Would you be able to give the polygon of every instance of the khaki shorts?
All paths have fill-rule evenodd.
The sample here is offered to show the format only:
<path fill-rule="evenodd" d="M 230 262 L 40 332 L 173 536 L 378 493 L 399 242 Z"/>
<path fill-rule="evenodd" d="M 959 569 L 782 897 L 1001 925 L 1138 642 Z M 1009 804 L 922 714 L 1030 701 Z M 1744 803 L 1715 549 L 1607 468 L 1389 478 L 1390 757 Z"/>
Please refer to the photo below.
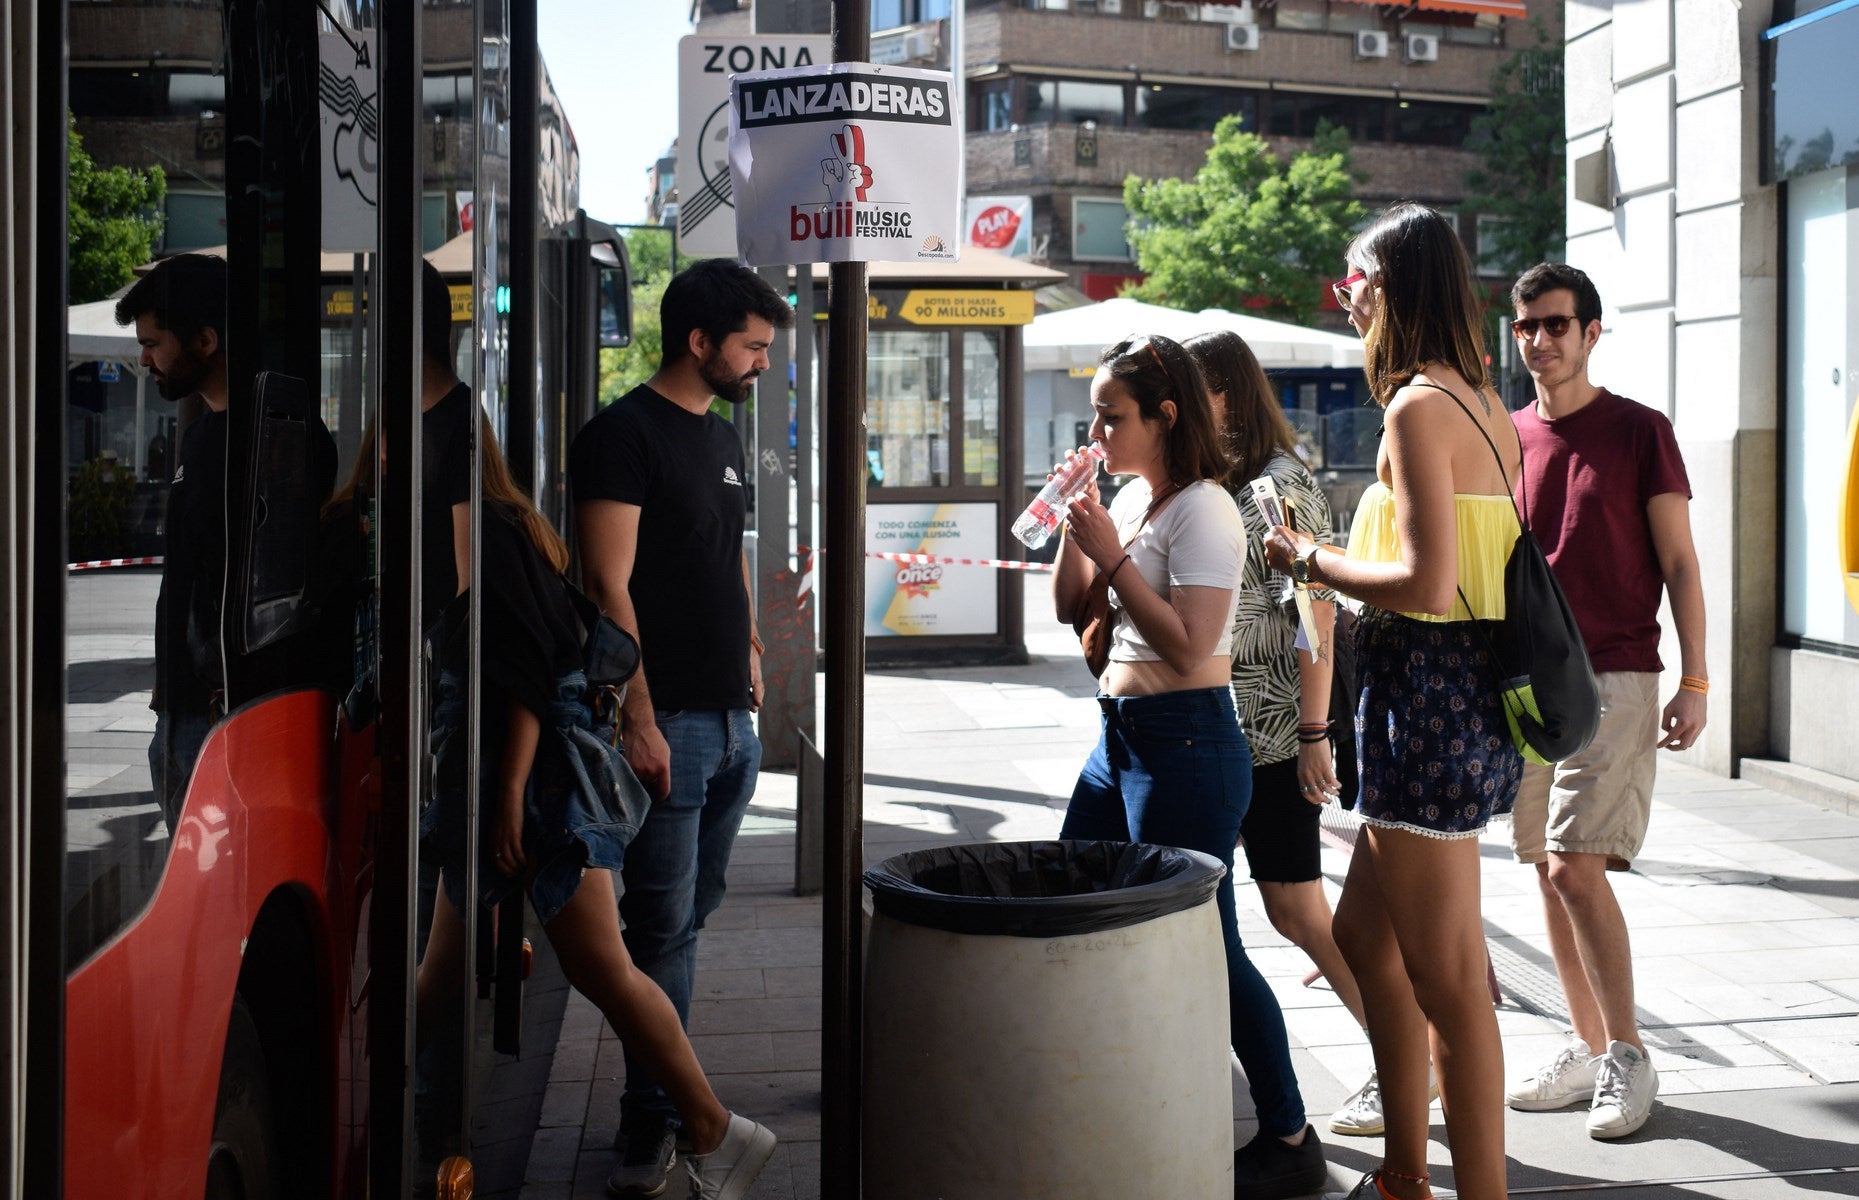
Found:
<path fill-rule="evenodd" d="M 1605 854 L 1609 870 L 1627 870 L 1643 844 L 1649 822 L 1659 726 L 1658 674 L 1649 672 L 1611 672 L 1597 674 L 1602 714 L 1595 739 L 1581 754 L 1550 767 L 1527 763 L 1512 814 L 1512 848 L 1517 859 L 1525 864 L 1545 863 L 1549 852 Z"/>

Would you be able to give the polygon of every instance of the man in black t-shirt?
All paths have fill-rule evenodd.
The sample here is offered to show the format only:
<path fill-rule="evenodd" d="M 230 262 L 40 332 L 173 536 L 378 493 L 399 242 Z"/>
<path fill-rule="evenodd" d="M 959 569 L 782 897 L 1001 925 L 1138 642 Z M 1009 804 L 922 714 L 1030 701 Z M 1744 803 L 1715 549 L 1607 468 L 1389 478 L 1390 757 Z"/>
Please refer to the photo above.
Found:
<path fill-rule="evenodd" d="M 742 404 L 763 369 L 776 329 L 792 325 L 792 310 L 762 278 L 727 259 L 698 261 L 668 283 L 661 306 L 664 357 L 653 377 L 594 417 L 575 439 L 569 459 L 584 582 L 591 597 L 641 644 L 642 667 L 628 686 L 624 729 L 628 761 L 659 802 L 627 852 L 619 911 L 633 961 L 661 986 L 687 1021 L 694 977 L 696 932 L 722 899 L 727 859 L 759 774 L 760 745 L 750 718 L 761 702 L 760 653 L 742 544 L 746 513 L 744 446 L 732 426 L 710 410 L 713 396 Z M 676 1115 L 642 1063 L 628 1052 L 618 1145 L 623 1154 L 608 1183 L 614 1195 L 658 1196 L 675 1159 Z"/>
<path fill-rule="evenodd" d="M 450 292 L 438 271 L 430 262 L 423 262 L 421 423 L 422 453 L 421 525 L 422 601 L 423 627 L 430 629 L 439 612 L 459 593 L 469 572 L 471 463 L 474 403 L 471 388 L 459 379 L 453 357 Z"/>
<path fill-rule="evenodd" d="M 185 253 L 162 261 L 120 299 L 114 310 L 118 324 L 134 324 L 142 362 L 165 399 L 176 401 L 197 394 L 206 409 L 180 431 L 165 519 L 164 571 L 156 608 L 155 649 L 156 680 L 150 706 L 158 715 L 149 753 L 152 784 L 170 831 L 177 821 L 188 777 L 212 723 L 226 708 L 228 666 L 240 701 L 291 683 L 302 673 L 297 647 L 290 639 L 229 662 L 230 647 L 222 645 L 222 604 L 227 560 L 227 415 L 230 394 L 225 343 L 227 268 L 223 258 Z M 335 471 L 335 446 L 321 420 L 310 414 L 313 482 L 318 498 L 328 495 Z"/>

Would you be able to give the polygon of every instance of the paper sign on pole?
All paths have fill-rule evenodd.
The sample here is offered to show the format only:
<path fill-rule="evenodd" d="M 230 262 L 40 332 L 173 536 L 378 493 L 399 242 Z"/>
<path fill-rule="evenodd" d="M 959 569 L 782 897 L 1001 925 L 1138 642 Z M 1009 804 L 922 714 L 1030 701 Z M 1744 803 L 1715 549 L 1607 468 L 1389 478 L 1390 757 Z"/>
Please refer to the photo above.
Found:
<path fill-rule="evenodd" d="M 319 107 L 322 159 L 322 250 L 361 252 L 375 249 L 377 222 L 378 113 L 373 31 L 339 30 L 319 37 Z"/>
<path fill-rule="evenodd" d="M 832 60 L 831 38 L 824 35 L 756 35 L 739 36 L 686 36 L 679 42 L 678 144 L 676 174 L 679 197 L 677 233 L 680 253 L 696 256 L 733 256 L 736 252 L 735 209 L 728 164 L 730 77 L 737 73 L 828 63 Z"/>
<path fill-rule="evenodd" d="M 855 63 L 741 74 L 731 82 L 730 173 L 736 201 L 738 257 L 752 265 L 861 261 L 955 261 L 962 239 L 959 160 L 962 153 L 960 107 L 946 72 Z"/>

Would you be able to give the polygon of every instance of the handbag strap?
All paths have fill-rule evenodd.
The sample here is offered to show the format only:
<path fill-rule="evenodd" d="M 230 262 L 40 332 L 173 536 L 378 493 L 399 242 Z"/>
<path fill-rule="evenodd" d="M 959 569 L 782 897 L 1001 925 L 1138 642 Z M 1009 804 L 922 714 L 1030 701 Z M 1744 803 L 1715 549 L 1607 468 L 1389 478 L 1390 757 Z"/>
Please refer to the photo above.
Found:
<path fill-rule="evenodd" d="M 1163 508 L 1183 489 L 1171 480 L 1167 487 L 1162 491 L 1153 495 L 1141 522 L 1126 540 L 1121 541 L 1121 546 L 1127 551 L 1129 547 L 1152 521 L 1157 513 Z M 1101 567 L 1092 582 L 1103 575 Z"/>
<path fill-rule="evenodd" d="M 1429 387 L 1443 392 L 1452 398 L 1478 430 L 1493 454 L 1505 485 L 1505 495 L 1510 499 L 1522 530 L 1527 533 L 1530 528 L 1525 513 L 1527 509 L 1527 485 L 1520 470 L 1518 489 L 1525 490 L 1523 509 L 1519 508 L 1499 451 L 1490 435 L 1462 399 L 1450 389 L 1436 383 L 1423 383 L 1417 386 Z"/>

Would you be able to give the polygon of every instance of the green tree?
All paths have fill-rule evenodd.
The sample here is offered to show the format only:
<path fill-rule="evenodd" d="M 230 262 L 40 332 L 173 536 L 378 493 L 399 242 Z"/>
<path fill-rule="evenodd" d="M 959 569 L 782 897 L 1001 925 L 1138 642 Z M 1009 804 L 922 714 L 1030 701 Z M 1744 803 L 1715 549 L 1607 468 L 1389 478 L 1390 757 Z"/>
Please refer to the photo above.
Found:
<path fill-rule="evenodd" d="M 1539 19 L 1533 25 L 1536 43 L 1522 49 L 1494 69 L 1490 81 L 1491 98 L 1487 110 L 1474 120 L 1469 147 L 1480 152 L 1480 165 L 1466 175 L 1467 207 L 1481 214 L 1502 218 L 1480 230 L 1480 258 L 1492 267 L 1514 276 L 1537 262 L 1559 260 L 1563 255 L 1566 228 L 1564 107 L 1562 54 Z"/>
<path fill-rule="evenodd" d="M 658 308 L 672 273 L 671 230 L 642 227 L 624 231 L 632 283 L 632 342 L 625 348 L 600 350 L 598 404 L 605 406 L 648 379 L 656 371 L 663 348 Z M 679 253 L 676 264 L 680 269 L 694 260 Z"/>
<path fill-rule="evenodd" d="M 1301 322 L 1311 319 L 1321 305 L 1327 280 L 1335 276 L 1353 231 L 1365 212 L 1354 198 L 1347 133 L 1328 125 L 1320 127 L 1309 149 L 1282 161 L 1260 136 L 1243 130 L 1238 116 L 1227 116 L 1216 125 L 1205 163 L 1191 180 L 1126 178 L 1123 199 L 1131 215 L 1129 236 L 1146 279 L 1125 293 L 1142 300 L 1188 310 L 1220 307 L 1238 311 L 1257 304 L 1270 315 Z"/>
<path fill-rule="evenodd" d="M 134 267 L 149 260 L 163 223 L 159 208 L 166 191 L 165 176 L 159 165 L 140 170 L 121 167 L 99 168 L 83 146 L 73 120 L 68 131 L 68 221 L 69 243 L 68 283 L 71 304 L 102 300 L 132 278 Z"/>

